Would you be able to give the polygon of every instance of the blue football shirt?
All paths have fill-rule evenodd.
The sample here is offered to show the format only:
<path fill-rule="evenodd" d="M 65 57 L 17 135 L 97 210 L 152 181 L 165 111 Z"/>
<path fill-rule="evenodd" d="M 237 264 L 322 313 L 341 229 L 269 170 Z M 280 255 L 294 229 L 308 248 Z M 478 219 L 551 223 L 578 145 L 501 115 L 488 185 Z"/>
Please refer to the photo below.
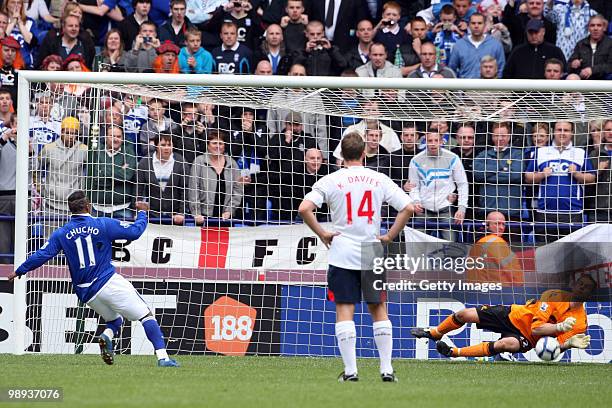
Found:
<path fill-rule="evenodd" d="M 147 212 L 140 211 L 134 223 L 121 222 L 117 220 L 103 217 L 97 218 L 87 214 L 73 215 L 65 225 L 54 231 L 46 243 L 23 263 L 16 271 L 16 275 L 22 275 L 39 267 L 63 250 L 67 260 L 75 293 L 80 300 L 85 303 L 92 299 L 115 273 L 115 269 L 111 262 L 112 258 L 112 241 L 119 239 L 134 240 L 139 238 L 145 230 L 147 223 Z"/>
<path fill-rule="evenodd" d="M 577 213 L 583 211 L 584 199 L 583 185 L 574 179 L 568 170 L 570 165 L 575 165 L 578 171 L 585 172 L 593 172 L 594 168 L 584 149 L 571 146 L 560 151 L 557 145 L 536 148 L 534 158 L 528 162 L 526 172 L 541 172 L 547 167 L 552 168 L 552 175 L 545 179 L 540 184 L 538 202 L 538 211 L 556 213 Z"/>

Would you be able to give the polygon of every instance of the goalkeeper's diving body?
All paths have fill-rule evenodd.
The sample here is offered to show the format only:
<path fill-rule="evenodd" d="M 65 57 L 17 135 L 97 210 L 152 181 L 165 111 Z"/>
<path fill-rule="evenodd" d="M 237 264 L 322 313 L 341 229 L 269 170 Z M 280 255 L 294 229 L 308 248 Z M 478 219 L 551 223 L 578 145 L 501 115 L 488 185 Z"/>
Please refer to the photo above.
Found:
<path fill-rule="evenodd" d="M 589 346 L 590 336 L 585 334 L 587 327 L 587 316 L 583 303 L 598 285 L 590 275 L 582 275 L 575 283 L 571 293 L 560 290 L 549 290 L 544 292 L 539 300 L 530 300 L 524 305 L 514 304 L 510 306 L 499 305 L 495 306 L 485 305 L 473 308 L 465 308 L 448 316 L 441 324 L 434 328 L 413 328 L 410 333 L 417 338 L 428 338 L 436 341 L 436 348 L 439 353 L 448 357 L 480 357 L 491 356 L 506 352 L 526 352 L 534 347 L 539 338 L 546 336 L 557 337 L 562 351 L 571 348 L 585 349 Z M 440 338 L 447 333 L 462 327 L 465 323 L 476 323 L 477 327 L 501 334 L 501 338 L 494 342 L 487 342 L 460 348 L 450 346 Z"/>
<path fill-rule="evenodd" d="M 130 282 L 115 272 L 115 267 L 111 264 L 112 242 L 118 239 L 136 240 L 141 236 L 147 226 L 147 214 L 143 211 L 139 212 L 136 221 L 131 224 L 108 218 L 95 218 L 90 215 L 91 205 L 83 191 L 76 191 L 68 196 L 68 203 L 72 216 L 66 224 L 52 233 L 47 242 L 21 265 L 9 277 L 9 282 L 39 267 L 63 250 L 67 260 L 75 293 L 78 299 L 102 316 L 107 326 L 99 338 L 101 354 L 105 363 L 110 365 L 114 363 L 113 337 L 117 335 L 125 317 L 131 321 L 141 321 L 147 337 L 154 347 L 159 367 L 179 367 L 176 361 L 168 357 L 161 329 L 150 310 Z"/>
<path fill-rule="evenodd" d="M 391 362 L 393 342 L 392 337 L 392 325 L 385 306 L 386 292 L 373 290 L 361 277 L 372 271 L 364 271 L 373 260 L 374 255 L 366 255 L 369 259 L 364 259 L 364 247 L 389 243 L 400 233 L 413 212 L 410 198 L 389 178 L 385 175 L 364 167 L 365 143 L 358 133 L 349 133 L 340 141 L 345 167 L 326 176 L 315 183 L 300 205 L 299 212 L 305 222 L 329 249 L 328 289 L 328 299 L 336 303 L 336 319 L 335 332 L 345 369 L 338 378 L 339 382 L 358 381 L 356 357 L 356 330 L 354 320 L 355 304 L 361 302 L 363 294 L 373 321 L 374 340 L 379 353 L 381 378 L 385 382 L 397 381 Z M 387 233 L 380 236 L 382 202 L 387 202 L 398 211 L 396 220 Z M 334 231 L 327 231 L 318 222 L 313 211 L 324 203 L 328 204 Z"/>

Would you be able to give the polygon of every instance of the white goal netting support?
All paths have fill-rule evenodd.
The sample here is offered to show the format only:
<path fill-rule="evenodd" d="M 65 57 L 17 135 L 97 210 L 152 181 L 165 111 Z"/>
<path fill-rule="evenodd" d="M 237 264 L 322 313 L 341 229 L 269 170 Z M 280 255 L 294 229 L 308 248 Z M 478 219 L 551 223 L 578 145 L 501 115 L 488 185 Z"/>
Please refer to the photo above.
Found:
<path fill-rule="evenodd" d="M 339 78 L 50 72 L 21 72 L 19 80 L 15 265 L 42 246 L 51 233 L 70 219 L 66 198 L 74 189 L 86 190 L 96 215 L 132 221 L 137 210 L 149 210 L 150 224 L 142 237 L 134 242 L 115 242 L 113 260 L 118 272 L 130 280 L 156 315 L 172 353 L 194 354 L 336 356 L 334 304 L 326 299 L 327 249 L 299 219 L 296 208 L 315 182 L 343 165 L 338 146 L 344 134 L 355 130 L 366 140 L 366 166 L 390 176 L 419 206 L 419 211 L 388 255 L 449 261 L 451 266 L 425 263 L 413 270 L 388 271 L 388 282 L 405 284 L 388 291 L 388 309 L 394 328 L 394 356 L 402 358 L 437 358 L 433 345 L 410 338 L 410 327 L 437 325 L 446 315 L 463 307 L 484 304 L 523 304 L 529 299 L 550 296 L 550 289 L 571 292 L 586 274 L 597 286 L 585 297 L 591 348 L 564 353 L 568 361 L 609 362 L 612 358 L 610 274 L 612 239 L 611 215 L 612 83 L 592 81 L 555 81 Z M 98 353 L 96 339 L 105 323 L 73 294 L 65 259 L 61 255 L 13 285 L 14 352 L 69 353 Z M 147 354 L 153 351 L 139 322 L 126 323 L 118 340 L 118 351 L 128 354 Z M 367 307 L 357 307 L 358 356 L 376 356 Z M 495 338 L 494 334 L 468 326 L 449 336 L 460 347 Z M 395 210 L 386 207 L 381 214 L 383 230 L 393 222 Z M 95 260 L 95 247 L 79 251 L 83 262 Z M 368 208 L 355 201 L 355 216 L 368 216 Z M 462 264 L 467 258 L 482 258 L 483 268 Z M 330 221 L 325 206 L 316 213 L 321 223 Z"/>

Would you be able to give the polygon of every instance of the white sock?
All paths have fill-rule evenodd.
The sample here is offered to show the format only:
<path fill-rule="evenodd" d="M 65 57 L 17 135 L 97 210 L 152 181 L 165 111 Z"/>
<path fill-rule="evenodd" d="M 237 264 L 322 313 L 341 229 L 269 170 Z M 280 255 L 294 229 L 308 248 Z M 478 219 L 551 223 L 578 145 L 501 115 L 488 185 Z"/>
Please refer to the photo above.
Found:
<path fill-rule="evenodd" d="M 106 328 L 103 332 L 108 338 L 112 340 L 114 336 L 114 333 L 112 329 L 108 328 Z"/>
<path fill-rule="evenodd" d="M 393 370 L 391 362 L 393 345 L 392 330 L 392 324 L 389 319 L 384 321 L 378 321 L 373 323 L 373 333 L 375 342 L 379 353 L 380 361 L 380 372 L 389 374 L 393 373 Z"/>
<path fill-rule="evenodd" d="M 165 348 L 163 349 L 161 349 L 155 350 L 158 360 L 167 359 L 169 358 L 167 352 Z"/>
<path fill-rule="evenodd" d="M 343 321 L 335 323 L 335 331 L 338 344 L 345 368 L 344 371 L 345 375 L 357 374 L 356 357 L 356 330 L 354 321 Z"/>

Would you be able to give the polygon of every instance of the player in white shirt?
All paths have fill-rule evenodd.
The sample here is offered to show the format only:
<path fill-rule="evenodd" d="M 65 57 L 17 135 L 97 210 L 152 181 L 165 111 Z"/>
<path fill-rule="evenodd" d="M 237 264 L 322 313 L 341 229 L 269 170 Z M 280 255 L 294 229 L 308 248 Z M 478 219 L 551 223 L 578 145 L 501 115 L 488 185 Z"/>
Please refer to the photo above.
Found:
<path fill-rule="evenodd" d="M 392 345 L 392 326 L 388 317 L 385 303 L 386 293 L 362 286 L 362 275 L 372 270 L 364 270 L 364 264 L 371 268 L 373 259 L 363 259 L 364 247 L 372 247 L 378 243 L 388 244 L 394 240 L 402 230 L 413 212 L 410 198 L 387 175 L 362 167 L 365 156 L 365 143 L 358 133 L 354 132 L 342 138 L 341 147 L 345 167 L 322 178 L 314 184 L 311 192 L 306 195 L 299 208 L 299 212 L 304 221 L 329 249 L 328 298 L 336 303 L 336 322 L 335 331 L 344 365 L 344 372 L 340 374 L 338 381 L 357 381 L 356 350 L 356 331 L 353 319 L 355 304 L 361 302 L 362 293 L 372 316 L 374 337 L 380 358 L 380 368 L 382 381 L 397 382 L 391 363 Z M 398 211 L 397 219 L 385 235 L 380 235 L 382 202 L 387 202 Z M 318 222 L 313 212 L 326 202 L 330 211 L 334 231 L 326 231 Z"/>

